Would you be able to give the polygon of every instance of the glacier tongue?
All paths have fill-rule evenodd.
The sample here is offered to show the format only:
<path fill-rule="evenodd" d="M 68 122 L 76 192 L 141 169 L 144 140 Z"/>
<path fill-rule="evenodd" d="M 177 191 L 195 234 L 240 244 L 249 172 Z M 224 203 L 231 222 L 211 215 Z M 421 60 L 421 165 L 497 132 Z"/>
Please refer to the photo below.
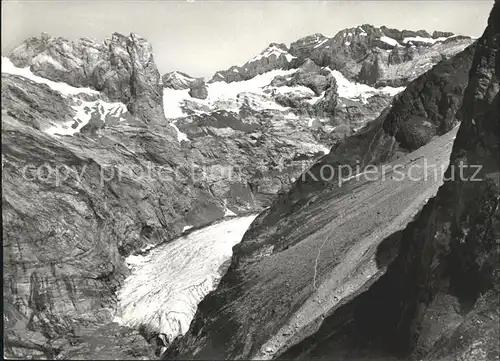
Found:
<path fill-rule="evenodd" d="M 197 309 L 199 302 L 211 291 L 215 288 L 223 275 L 220 269 L 223 264 L 231 258 L 233 246 L 241 241 L 244 234 L 256 215 L 241 217 L 229 219 L 194 232 L 167 244 L 161 245 L 153 249 L 145 256 L 131 256 L 127 258 L 127 263 L 132 266 L 132 274 L 126 279 L 122 288 L 118 293 L 119 303 L 116 321 L 134 328 L 144 327 L 148 332 L 162 334 L 170 342 L 176 337 L 185 333 L 188 329 Z"/>

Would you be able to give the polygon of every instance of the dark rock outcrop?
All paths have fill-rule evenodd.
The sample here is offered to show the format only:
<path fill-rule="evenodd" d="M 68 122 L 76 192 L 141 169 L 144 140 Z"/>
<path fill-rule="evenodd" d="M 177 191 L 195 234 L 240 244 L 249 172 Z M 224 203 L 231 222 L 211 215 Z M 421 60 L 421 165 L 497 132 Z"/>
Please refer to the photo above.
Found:
<path fill-rule="evenodd" d="M 292 86 L 301 85 L 311 89 L 318 97 L 321 93 L 325 91 L 333 85 L 335 86 L 335 81 L 333 77 L 330 72 L 326 71 L 321 71 L 319 67 L 315 68 L 312 62 L 306 62 L 305 66 L 299 68 L 293 75 L 287 85 Z"/>
<path fill-rule="evenodd" d="M 383 78 L 384 72 L 383 60 L 381 58 L 377 53 L 373 57 L 369 57 L 366 61 L 364 61 L 360 71 L 357 76 L 357 80 L 362 83 L 369 84 L 375 84 L 379 79 Z M 404 60 L 399 56 L 399 63 L 402 63 Z M 394 58 L 388 61 L 394 62 Z M 391 51 L 391 56 L 394 51 L 395 50 Z"/>
<path fill-rule="evenodd" d="M 154 61 L 151 45 L 143 38 L 135 34 L 126 36 L 115 33 L 101 44 L 85 38 L 72 42 L 62 38 L 50 37 L 43 33 L 41 37 L 30 38 L 12 51 L 9 56 L 14 65 L 21 67 L 29 66 L 34 74 L 56 81 L 64 82 L 76 87 L 89 87 L 102 92 L 112 101 L 119 101 L 125 103 L 131 114 L 139 118 L 146 123 L 165 124 L 162 102 L 162 93 L 160 83 L 160 75 Z"/>
<path fill-rule="evenodd" d="M 296 41 L 291 43 L 290 48 L 290 53 L 295 56 L 301 61 L 305 60 L 309 57 L 313 50 L 329 39 L 329 38 L 322 34 L 319 33 L 311 35 L 299 39 Z"/>
<path fill-rule="evenodd" d="M 206 99 L 208 95 L 208 91 L 205 83 L 203 79 L 202 78 L 198 78 L 191 83 L 189 87 L 189 95 L 194 98 L 202 99 Z"/>
<path fill-rule="evenodd" d="M 325 91 L 323 98 L 318 101 L 313 107 L 317 112 L 318 116 L 323 117 L 330 117 L 334 119 L 338 101 L 337 86 L 335 80 L 331 77 L 329 87 Z"/>
<path fill-rule="evenodd" d="M 491 337 L 499 333 L 498 297 L 500 293 L 500 243 L 500 92 L 500 3 L 496 1 L 488 21 L 488 26 L 478 42 L 459 116 L 462 122 L 454 144 L 446 181 L 435 198 L 425 207 L 418 219 L 407 228 L 402 236 L 402 247 L 399 255 L 377 287 L 390 287 L 391 299 L 387 305 L 388 317 L 385 324 L 394 332 L 390 336 L 404 353 L 415 350 L 425 354 L 428 350 L 427 339 L 441 336 L 441 341 L 433 345 L 430 359 L 446 359 L 448 351 L 465 358 L 491 360 L 500 357 L 500 351 L 491 344 Z M 475 321 L 465 316 L 462 324 L 456 331 L 467 336 L 457 352 L 450 347 L 443 349 L 447 342 L 453 342 L 453 334 L 436 334 L 422 326 L 430 322 L 436 310 L 435 297 L 456 297 L 464 316 L 472 309 L 481 309 L 497 322 L 479 321 L 486 329 L 479 333 L 468 331 Z M 442 316 L 442 327 L 449 329 L 455 328 L 449 312 Z"/>
<path fill-rule="evenodd" d="M 434 31 L 432 34 L 432 38 L 436 39 L 437 38 L 446 37 L 450 37 L 454 35 L 455 34 L 451 32 L 441 31 Z"/>

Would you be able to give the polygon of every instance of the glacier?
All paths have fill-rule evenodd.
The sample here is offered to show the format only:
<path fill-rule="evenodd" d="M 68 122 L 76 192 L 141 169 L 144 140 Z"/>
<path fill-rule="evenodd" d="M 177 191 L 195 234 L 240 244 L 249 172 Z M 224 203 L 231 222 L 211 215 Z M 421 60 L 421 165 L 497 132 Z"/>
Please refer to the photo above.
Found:
<path fill-rule="evenodd" d="M 210 292 L 216 288 L 225 271 L 225 266 L 232 256 L 232 247 L 240 241 L 257 214 L 240 217 L 233 217 L 193 232 L 168 243 L 152 248 L 144 255 L 132 255 L 126 258 L 126 262 L 132 271 L 117 294 L 119 301 L 115 321 L 133 328 L 144 328 L 149 334 L 158 334 L 169 342 L 187 331 L 197 309 L 198 304 Z"/>

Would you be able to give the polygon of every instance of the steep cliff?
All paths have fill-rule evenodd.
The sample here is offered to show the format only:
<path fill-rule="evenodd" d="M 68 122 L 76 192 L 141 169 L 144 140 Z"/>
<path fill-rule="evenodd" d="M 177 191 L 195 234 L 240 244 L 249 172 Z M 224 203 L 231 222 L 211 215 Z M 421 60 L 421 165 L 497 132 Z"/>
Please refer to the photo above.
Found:
<path fill-rule="evenodd" d="M 143 38 L 133 33 L 128 36 L 115 33 L 103 43 L 97 43 L 90 39 L 84 38 L 71 42 L 63 38 L 50 37 L 46 33 L 39 37 L 30 38 L 14 49 L 8 56 L 16 67 L 28 67 L 35 74 L 54 81 L 63 82 L 75 87 L 89 87 L 103 93 L 112 101 L 124 102 L 131 114 L 138 117 L 145 123 L 166 124 L 162 108 L 162 89 L 160 83 L 160 75 L 154 61 L 152 46 Z"/>
<path fill-rule="evenodd" d="M 216 72 L 210 82 L 224 81 L 229 82 L 242 81 L 271 70 L 296 68 L 308 60 L 321 67 L 328 67 L 333 70 L 337 70 L 350 80 L 359 82 L 377 87 L 388 86 L 404 86 L 431 68 L 440 61 L 448 59 L 465 48 L 474 41 L 469 37 L 446 32 L 435 32 L 431 35 L 424 30 L 401 30 L 364 24 L 359 26 L 342 30 L 330 38 L 320 34 L 310 35 L 291 43 L 289 47 L 284 44 L 272 43 L 258 55 L 241 66 L 233 66 L 226 70 Z"/>

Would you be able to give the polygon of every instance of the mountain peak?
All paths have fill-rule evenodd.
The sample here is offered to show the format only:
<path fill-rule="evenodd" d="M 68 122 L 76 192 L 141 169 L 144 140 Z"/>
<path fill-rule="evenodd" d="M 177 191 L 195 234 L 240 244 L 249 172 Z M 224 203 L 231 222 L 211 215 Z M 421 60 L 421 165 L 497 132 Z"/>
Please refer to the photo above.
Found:
<path fill-rule="evenodd" d="M 162 76 L 162 83 L 164 88 L 170 88 L 178 90 L 181 89 L 188 89 L 190 86 L 196 79 L 185 73 L 178 71 L 173 71 L 168 73 L 167 73 Z"/>
<path fill-rule="evenodd" d="M 291 67 L 291 63 L 296 57 L 290 54 L 288 47 L 283 43 L 272 42 L 261 52 L 240 66 L 231 66 L 229 69 L 221 71 L 217 71 L 209 82 L 209 83 L 221 81 L 230 82 L 239 81 L 249 79 L 266 72 L 277 69 L 287 69 Z"/>

